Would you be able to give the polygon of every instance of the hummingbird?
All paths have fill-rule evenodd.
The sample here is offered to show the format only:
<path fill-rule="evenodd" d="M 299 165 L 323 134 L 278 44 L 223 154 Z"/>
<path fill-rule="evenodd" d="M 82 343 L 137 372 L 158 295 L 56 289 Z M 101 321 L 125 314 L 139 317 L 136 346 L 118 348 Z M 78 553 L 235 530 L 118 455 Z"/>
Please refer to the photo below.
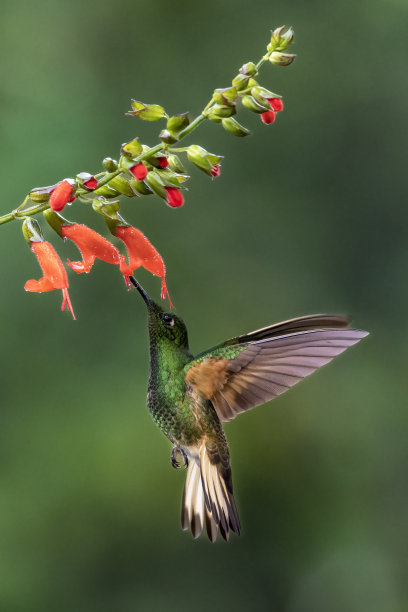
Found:
<path fill-rule="evenodd" d="M 342 315 L 316 314 L 288 320 L 224 341 L 194 357 L 189 349 L 187 328 L 182 319 L 173 313 L 166 312 L 152 300 L 134 277 L 130 276 L 130 280 L 142 297 L 147 307 L 150 345 L 150 361 L 147 404 L 154 421 L 172 444 L 171 463 L 174 468 L 180 468 L 180 458 L 187 470 L 182 499 L 181 518 L 182 529 L 191 531 L 194 538 L 200 536 L 205 526 L 208 537 L 214 543 L 219 532 L 227 542 L 231 531 L 240 534 L 241 528 L 233 490 L 229 448 L 222 424 L 233 419 L 239 414 L 271 400 L 284 392 L 366 336 L 368 332 L 349 328 L 349 317 Z"/>

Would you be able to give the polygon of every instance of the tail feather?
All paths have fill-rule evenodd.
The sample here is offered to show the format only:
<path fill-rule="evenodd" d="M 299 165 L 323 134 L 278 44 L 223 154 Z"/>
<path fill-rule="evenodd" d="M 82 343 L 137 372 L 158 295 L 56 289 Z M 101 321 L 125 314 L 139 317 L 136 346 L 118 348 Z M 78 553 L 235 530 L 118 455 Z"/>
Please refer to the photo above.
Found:
<path fill-rule="evenodd" d="M 190 529 L 194 538 L 200 537 L 205 524 L 208 537 L 213 542 L 215 541 L 219 530 L 222 537 L 227 541 L 230 531 L 240 534 L 240 523 L 233 495 L 232 486 L 231 470 L 220 462 L 214 462 L 213 456 L 209 455 L 205 442 L 197 449 L 190 460 L 183 494 L 181 520 L 183 530 Z"/>

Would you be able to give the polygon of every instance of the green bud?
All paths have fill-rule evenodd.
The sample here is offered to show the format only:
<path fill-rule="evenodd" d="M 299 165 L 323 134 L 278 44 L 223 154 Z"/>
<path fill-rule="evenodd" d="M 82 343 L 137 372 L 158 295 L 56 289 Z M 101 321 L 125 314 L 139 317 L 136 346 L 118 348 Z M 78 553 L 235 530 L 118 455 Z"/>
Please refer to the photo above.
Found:
<path fill-rule="evenodd" d="M 258 113 L 263 113 L 269 110 L 270 110 L 270 105 L 266 106 L 263 105 L 256 101 L 252 96 L 248 95 L 247 95 L 242 98 L 242 104 L 247 108 L 253 112 Z"/>
<path fill-rule="evenodd" d="M 168 157 L 169 168 L 175 172 L 183 174 L 185 171 L 184 167 L 181 162 L 178 156 L 174 154 L 169 154 Z"/>
<path fill-rule="evenodd" d="M 190 145 L 187 150 L 187 155 L 189 160 L 193 163 L 200 169 L 206 173 L 206 174 L 211 175 L 211 171 L 213 170 L 213 166 L 219 164 L 223 157 L 209 153 L 203 148 L 197 145 Z"/>
<path fill-rule="evenodd" d="M 57 184 L 51 186 L 36 188 L 32 189 L 29 193 L 29 196 L 31 200 L 37 203 L 43 203 L 48 201 L 52 191 L 56 188 Z"/>
<path fill-rule="evenodd" d="M 246 76 L 254 76 L 259 73 L 258 72 L 254 63 L 253 62 L 249 62 L 245 64 L 239 69 L 240 73 Z"/>
<path fill-rule="evenodd" d="M 267 51 L 283 51 L 292 43 L 294 36 L 294 31 L 292 27 L 289 27 L 287 31 L 283 33 L 286 26 L 281 26 L 273 31 L 272 33 L 270 42 L 267 47 Z"/>
<path fill-rule="evenodd" d="M 172 133 L 177 133 L 182 130 L 189 125 L 190 121 L 188 112 L 186 113 L 174 115 L 167 120 L 167 130 Z"/>
<path fill-rule="evenodd" d="M 265 88 L 260 86 L 257 86 L 252 88 L 250 93 L 254 99 L 262 105 L 269 106 L 268 99 L 273 98 L 280 98 L 281 96 L 270 91 Z"/>
<path fill-rule="evenodd" d="M 124 195 L 128 197 L 132 197 L 135 195 L 128 181 L 124 177 L 120 176 L 116 176 L 107 183 L 109 187 L 115 190 L 119 193 Z"/>
<path fill-rule="evenodd" d="M 123 154 L 127 157 L 131 158 L 136 157 L 142 152 L 142 146 L 139 142 L 137 138 L 136 138 L 131 141 L 123 144 L 121 150 Z"/>
<path fill-rule="evenodd" d="M 237 97 L 237 90 L 235 86 L 227 88 L 221 89 L 216 89 L 213 94 L 213 99 L 217 104 L 224 105 L 234 105 Z"/>
<path fill-rule="evenodd" d="M 243 74 L 238 74 L 232 81 L 232 85 L 235 87 L 238 92 L 243 90 L 247 88 L 249 79 L 249 77 Z"/>
<path fill-rule="evenodd" d="M 136 100 L 132 99 L 131 104 L 133 109 L 125 114 L 129 115 L 141 118 L 141 119 L 151 121 L 155 121 L 159 120 L 164 117 L 165 113 L 164 108 L 158 105 L 154 104 L 146 104 Z"/>
<path fill-rule="evenodd" d="M 173 144 L 177 142 L 178 140 L 177 136 L 169 131 L 170 130 L 165 129 L 160 132 L 159 137 L 164 143 L 169 144 Z"/>
<path fill-rule="evenodd" d="M 43 211 L 43 215 L 50 226 L 60 237 L 63 237 L 61 229 L 62 225 L 73 225 L 73 223 L 63 218 L 60 214 L 50 209 L 45 210 L 47 211 Z"/>
<path fill-rule="evenodd" d="M 117 190 L 110 187 L 106 184 L 105 184 L 93 191 L 93 195 L 94 194 L 98 196 L 102 196 L 106 198 L 111 198 L 116 197 L 120 194 Z"/>
<path fill-rule="evenodd" d="M 160 170 L 160 178 L 164 185 L 169 186 L 173 186 L 179 188 L 184 182 L 190 178 L 187 174 L 178 174 L 174 172 L 168 168 Z"/>
<path fill-rule="evenodd" d="M 235 104 L 230 106 L 225 105 L 215 104 L 207 111 L 207 116 L 209 120 L 217 122 L 221 122 L 222 118 L 229 117 L 236 114 L 236 109 Z"/>
<path fill-rule="evenodd" d="M 223 127 L 229 132 L 238 137 L 243 137 L 250 134 L 250 131 L 239 123 L 234 118 L 230 117 L 231 118 L 223 118 L 222 123 Z"/>
<path fill-rule="evenodd" d="M 294 60 L 296 56 L 295 54 L 291 54 L 278 52 L 273 52 L 270 57 L 269 60 L 272 64 L 279 66 L 287 66 L 291 64 Z"/>
<path fill-rule="evenodd" d="M 103 165 L 105 168 L 109 173 L 113 172 L 118 169 L 118 165 L 117 161 L 109 157 L 105 157 L 103 161 Z"/>
<path fill-rule="evenodd" d="M 22 229 L 23 235 L 28 244 L 32 242 L 39 242 L 44 240 L 41 228 L 39 224 L 36 219 L 32 218 L 26 218 L 22 225 Z"/>
<path fill-rule="evenodd" d="M 158 172 L 156 171 L 151 171 L 146 175 L 145 181 L 152 191 L 164 199 L 166 199 L 167 195 L 162 181 Z"/>
<path fill-rule="evenodd" d="M 148 187 L 144 181 L 139 181 L 134 178 L 133 178 L 131 179 L 130 179 L 129 183 L 136 195 L 149 195 L 153 193 L 153 191 Z"/>

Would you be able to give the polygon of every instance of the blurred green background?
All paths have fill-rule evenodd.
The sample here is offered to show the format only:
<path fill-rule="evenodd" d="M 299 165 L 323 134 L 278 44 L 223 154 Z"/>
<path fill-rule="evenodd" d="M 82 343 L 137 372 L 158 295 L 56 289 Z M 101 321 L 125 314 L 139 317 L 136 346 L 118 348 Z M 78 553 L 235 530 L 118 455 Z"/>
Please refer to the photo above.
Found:
<path fill-rule="evenodd" d="M 289 317 L 323 311 L 351 313 L 355 326 L 370 330 L 370 337 L 289 393 L 227 425 L 237 500 L 243 525 L 243 536 L 212 545 L 203 538 L 195 542 L 179 528 L 179 509 L 185 472 L 170 469 L 170 445 L 152 422 L 145 405 L 148 364 L 148 346 L 144 305 L 135 292 L 128 293 L 114 268 L 98 261 L 90 276 L 70 276 L 70 294 L 78 319 L 60 313 L 61 293 L 25 294 L 24 281 L 41 276 L 37 263 L 24 242 L 18 222 L 1 227 L 0 607 L 5 612 L 29 611 L 268 610 L 275 612 L 401 612 L 408 609 L 406 574 L 407 528 L 407 396 L 408 210 L 402 195 L 406 180 L 407 119 L 406 36 L 407 5 L 404 0 L 367 0 L 333 3 L 321 0 L 207 2 L 123 1 L 3 1 L 1 25 L 1 213 L 14 209 L 32 186 L 47 185 L 82 171 L 98 172 L 103 156 L 117 157 L 119 144 L 137 135 L 153 146 L 161 126 L 123 116 L 131 97 L 164 105 L 169 112 L 199 112 L 215 87 L 226 87 L 242 63 L 262 56 L 270 29 L 284 23 L 295 26 L 297 61 L 289 68 L 264 67 L 260 83 L 284 96 L 285 108 L 274 125 L 266 126 L 246 109 L 237 117 L 253 131 L 248 139 L 236 139 L 214 123 L 199 129 L 186 143 L 197 142 L 225 156 L 221 177 L 213 182 L 192 167 L 185 208 L 172 210 L 155 197 L 123 201 L 123 215 L 148 235 L 166 259 L 170 295 L 189 328 L 191 349 L 196 353 L 226 338 Z M 104 231 L 103 223 L 78 205 L 66 215 Z M 136 275 L 152 296 L 159 297 L 159 280 L 142 271 Z M 62 256 L 76 257 L 76 248 L 49 234 Z"/>

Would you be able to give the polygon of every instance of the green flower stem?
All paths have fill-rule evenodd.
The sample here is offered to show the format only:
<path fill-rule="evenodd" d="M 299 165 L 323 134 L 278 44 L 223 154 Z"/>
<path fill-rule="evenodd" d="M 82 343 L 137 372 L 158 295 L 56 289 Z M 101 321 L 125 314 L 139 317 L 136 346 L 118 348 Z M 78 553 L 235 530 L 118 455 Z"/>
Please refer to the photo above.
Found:
<path fill-rule="evenodd" d="M 33 216 L 46 210 L 49 208 L 48 201 L 25 209 L 23 209 L 29 197 L 28 195 L 24 201 L 18 208 L 11 212 L 0 217 L 0 225 L 7 223 L 16 219 Z M 211 99 L 200 114 L 185 128 L 177 135 L 179 141 L 187 136 L 204 121 L 206 120 L 208 111 L 215 102 Z M 185 151 L 187 148 L 171 148 L 166 144 L 162 142 L 139 155 L 134 160 L 135 164 L 147 159 L 159 151 L 168 149 L 172 151 Z M 98 179 L 98 187 L 102 187 L 125 170 L 120 167 L 112 173 L 100 173 L 95 176 L 104 178 Z M 76 191 L 76 195 L 81 196 L 85 199 L 93 200 L 93 192 L 88 190 L 83 187 L 78 187 Z M 256 65 L 257 72 L 265 62 L 269 60 L 271 53 L 270 51 L 260 59 Z"/>
<path fill-rule="evenodd" d="M 17 209 L 5 215 L 0 217 L 0 225 L 11 221 L 15 219 L 22 218 L 35 215 L 49 208 L 48 202 L 38 204 L 32 207 L 20 211 Z"/>

